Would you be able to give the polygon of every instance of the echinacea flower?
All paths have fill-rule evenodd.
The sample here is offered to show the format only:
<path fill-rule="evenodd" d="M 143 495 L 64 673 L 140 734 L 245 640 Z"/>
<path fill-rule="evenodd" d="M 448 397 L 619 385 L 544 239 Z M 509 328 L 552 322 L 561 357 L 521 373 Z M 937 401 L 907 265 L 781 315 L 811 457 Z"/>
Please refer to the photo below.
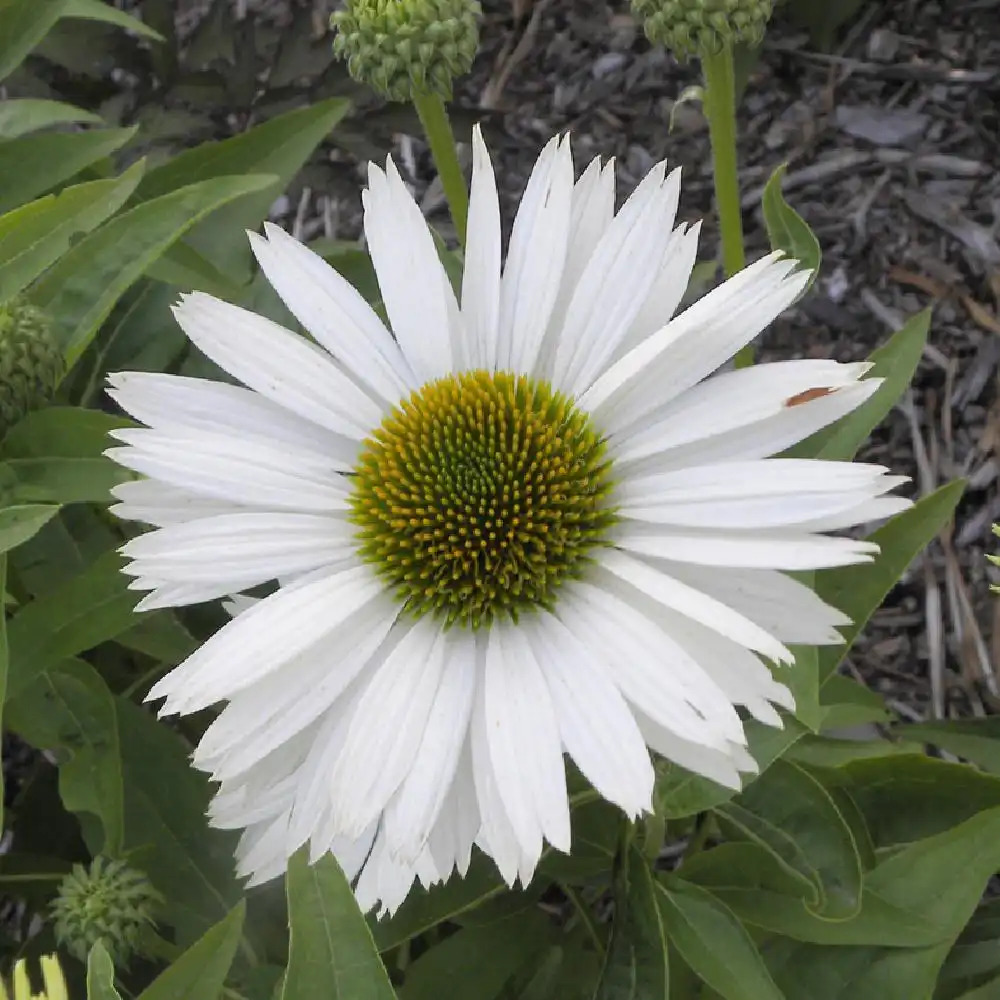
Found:
<path fill-rule="evenodd" d="M 146 478 L 117 487 L 117 515 L 157 527 L 126 544 L 127 570 L 147 609 L 213 600 L 278 582 L 268 597 L 234 601 L 233 620 L 151 689 L 166 715 L 225 705 L 196 748 L 195 763 L 221 785 L 211 811 L 217 826 L 243 829 L 239 868 L 258 882 L 282 873 L 292 852 L 308 841 L 312 858 L 333 850 L 365 907 L 396 908 L 417 878 L 426 885 L 466 869 L 474 843 L 491 856 L 507 883 L 531 878 L 545 843 L 570 849 L 565 753 L 599 792 L 633 818 L 650 808 L 654 777 L 649 750 L 732 788 L 754 769 L 738 708 L 776 727 L 793 699 L 779 677 L 792 658 L 786 644 L 833 644 L 847 619 L 786 573 L 869 561 L 874 545 L 827 533 L 890 515 L 908 504 L 885 493 L 900 482 L 877 465 L 771 458 L 858 407 L 878 388 L 866 365 L 803 359 L 710 376 L 797 297 L 809 277 L 780 253 L 766 256 L 673 318 L 694 264 L 698 227 L 674 227 L 680 174 L 655 166 L 616 214 L 613 167 L 594 160 L 575 184 L 568 139 L 552 139 L 538 159 L 520 204 L 502 271 L 498 196 L 490 159 L 477 131 L 465 262 L 460 295 L 453 292 L 426 223 L 392 163 L 370 167 L 363 221 L 389 328 L 349 283 L 318 257 L 273 225 L 249 239 L 262 271 L 312 340 L 203 293 L 184 296 L 174 313 L 193 344 L 243 386 L 158 374 L 114 374 L 111 395 L 145 427 L 119 431 L 111 457 Z"/>

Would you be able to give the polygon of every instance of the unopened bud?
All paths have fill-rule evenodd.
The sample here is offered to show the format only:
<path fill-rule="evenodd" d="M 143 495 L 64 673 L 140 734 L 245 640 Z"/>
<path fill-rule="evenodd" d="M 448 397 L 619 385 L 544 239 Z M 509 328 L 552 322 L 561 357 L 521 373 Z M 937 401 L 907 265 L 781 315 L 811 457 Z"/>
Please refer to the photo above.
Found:
<path fill-rule="evenodd" d="M 643 24 L 646 35 L 655 44 L 661 44 L 683 59 L 691 55 L 715 55 L 725 47 L 741 43 L 756 45 L 762 40 L 773 9 L 773 0 L 632 0 L 633 11 Z"/>

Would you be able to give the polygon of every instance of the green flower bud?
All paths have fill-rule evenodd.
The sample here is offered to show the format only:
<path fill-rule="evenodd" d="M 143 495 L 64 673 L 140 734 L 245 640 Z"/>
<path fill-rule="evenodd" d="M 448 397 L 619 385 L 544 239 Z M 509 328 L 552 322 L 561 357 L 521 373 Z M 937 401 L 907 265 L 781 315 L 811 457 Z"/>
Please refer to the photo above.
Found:
<path fill-rule="evenodd" d="M 44 988 L 40 994 L 32 992 L 25 959 L 19 959 L 14 965 L 12 979 L 12 992 L 8 991 L 2 981 L 0 981 L 0 1000 L 68 1000 L 69 996 L 65 980 L 58 959 L 55 955 L 46 955 L 39 958 Z"/>
<path fill-rule="evenodd" d="M 41 407 L 51 399 L 64 372 L 64 360 L 51 335 L 48 320 L 41 311 L 19 298 L 0 305 L 0 439 L 30 411 Z"/>
<path fill-rule="evenodd" d="M 345 8 L 332 16 L 331 23 L 337 30 L 333 52 L 347 61 L 348 69 L 354 79 L 371 87 L 390 100 L 407 102 L 414 91 L 433 94 L 446 100 L 451 98 L 453 78 L 468 72 L 478 48 L 480 4 L 475 0 L 346 0 Z"/>
<path fill-rule="evenodd" d="M 91 949 L 98 940 L 102 942 L 116 966 L 125 965 L 137 947 L 142 929 L 154 923 L 153 912 L 161 898 L 143 873 L 129 867 L 122 861 L 97 857 L 91 864 L 89 870 L 78 864 L 60 883 L 57 897 L 52 906 L 56 940 L 77 958 L 85 962 Z"/>
<path fill-rule="evenodd" d="M 773 9 L 773 0 L 631 0 L 634 13 L 642 20 L 647 37 L 655 44 L 661 44 L 682 58 L 692 55 L 714 55 L 721 51 L 723 47 L 739 43 L 760 44 Z"/>

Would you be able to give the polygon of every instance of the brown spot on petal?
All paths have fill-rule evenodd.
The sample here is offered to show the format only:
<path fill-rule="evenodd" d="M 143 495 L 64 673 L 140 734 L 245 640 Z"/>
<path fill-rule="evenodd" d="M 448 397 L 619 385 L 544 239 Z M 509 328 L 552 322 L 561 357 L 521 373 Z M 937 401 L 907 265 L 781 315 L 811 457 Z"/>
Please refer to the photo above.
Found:
<path fill-rule="evenodd" d="M 819 387 L 806 390 L 787 399 L 784 405 L 787 407 L 793 407 L 833 393 L 835 390 L 829 387 Z"/>

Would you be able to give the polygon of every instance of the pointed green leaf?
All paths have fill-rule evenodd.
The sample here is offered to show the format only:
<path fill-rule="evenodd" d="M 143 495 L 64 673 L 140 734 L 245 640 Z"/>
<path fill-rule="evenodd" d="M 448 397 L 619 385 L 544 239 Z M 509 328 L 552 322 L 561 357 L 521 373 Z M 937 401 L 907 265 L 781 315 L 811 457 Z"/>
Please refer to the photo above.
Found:
<path fill-rule="evenodd" d="M 594 1000 L 670 1000 L 668 943 L 665 922 L 657 897 L 658 889 L 647 861 L 634 846 L 629 846 L 616 878 L 614 922 L 609 946 Z"/>
<path fill-rule="evenodd" d="M 390 917 L 380 920 L 369 916 L 368 925 L 380 952 L 385 952 L 446 921 L 459 919 L 462 915 L 495 898 L 504 891 L 504 886 L 494 866 L 482 854 L 474 853 L 467 875 L 461 879 L 453 878 L 428 890 L 415 886 L 399 909 Z"/>
<path fill-rule="evenodd" d="M 33 537 L 59 510 L 58 506 L 42 504 L 25 504 L 0 508 L 0 556 Z"/>
<path fill-rule="evenodd" d="M 271 178 L 253 176 L 221 177 L 184 187 L 169 194 L 146 202 L 118 216 L 76 244 L 35 287 L 31 297 L 54 318 L 54 336 L 64 349 L 69 367 L 75 363 L 119 298 L 170 245 L 204 217 L 228 202 L 269 185 Z"/>
<path fill-rule="evenodd" d="M 240 940 L 245 914 L 245 903 L 241 901 L 218 923 L 211 928 L 163 971 L 139 996 L 138 1000 L 217 1000 L 223 995 L 223 988 Z"/>
<path fill-rule="evenodd" d="M 332 854 L 327 854 L 311 866 L 305 846 L 291 858 L 286 879 L 290 926 L 289 959 L 280 1000 L 394 1000 L 396 996 L 350 885 Z"/>
<path fill-rule="evenodd" d="M 11 728 L 32 745 L 62 751 L 59 772 L 60 796 L 67 810 L 76 814 L 87 813 L 99 818 L 104 834 L 103 843 L 90 845 L 96 854 L 99 850 L 115 858 L 122 850 L 124 822 L 122 763 L 118 741 L 115 700 L 103 679 L 91 665 L 81 660 L 69 660 L 43 673 L 8 704 L 8 722 Z"/>
<path fill-rule="evenodd" d="M 164 42 L 163 36 L 139 19 L 100 0 L 70 0 L 63 11 L 62 17 L 77 18 L 98 21 L 114 25 L 156 42 Z"/>
<path fill-rule="evenodd" d="M 851 460 L 876 427 L 882 422 L 910 385 L 925 346 L 932 313 L 928 310 L 914 316 L 881 347 L 872 353 L 869 359 L 874 366 L 866 377 L 884 379 L 883 383 L 865 403 L 844 417 L 788 450 L 787 454 L 792 457 L 811 457 L 829 460 Z"/>
<path fill-rule="evenodd" d="M 70 0 L 0 0 L 0 81 L 9 76 L 43 38 L 60 17 Z"/>
<path fill-rule="evenodd" d="M 665 876 L 658 887 L 657 898 L 671 941 L 688 966 L 710 987 L 726 1000 L 784 1000 L 783 994 L 778 990 L 750 936 L 734 914 L 708 891 L 675 877 Z"/>
<path fill-rule="evenodd" d="M 832 674 L 851 647 L 861 630 L 912 561 L 950 520 L 964 490 L 965 482 L 959 481 L 947 485 L 922 498 L 911 508 L 894 517 L 867 538 L 880 546 L 880 553 L 874 562 L 832 569 L 816 574 L 816 592 L 821 598 L 851 618 L 851 624 L 839 629 L 845 640 L 844 645 L 821 647 L 817 653 L 821 683 Z"/>
<path fill-rule="evenodd" d="M 441 996 L 474 997 L 478 1000 L 496 1000 L 501 996 L 506 997 L 505 986 L 552 942 L 552 923 L 540 910 L 534 909 L 517 913 L 500 920 L 464 928 L 428 950 L 407 968 L 404 986 L 399 992 L 400 1000 L 440 1000 Z"/>
<path fill-rule="evenodd" d="M 894 734 L 903 740 L 927 743 L 972 762 L 992 774 L 1000 776 L 1000 719 L 996 715 L 981 718 L 938 720 L 924 723 L 900 723 L 893 727 Z"/>
<path fill-rule="evenodd" d="M 772 249 L 782 251 L 799 261 L 802 266 L 812 272 L 810 285 L 814 282 L 821 264 L 821 251 L 819 243 L 809 226 L 786 201 L 783 195 L 781 185 L 786 166 L 782 165 L 774 171 L 765 188 L 762 199 L 762 210 Z"/>
<path fill-rule="evenodd" d="M 74 123 L 98 124 L 102 122 L 101 118 L 92 112 L 60 101 L 36 98 L 7 99 L 0 103 L 0 139 L 10 139 L 55 125 Z M 44 4 L 36 3 L 36 8 L 42 8 Z M 0 3 L 0 10 L 4 9 Z"/>
<path fill-rule="evenodd" d="M 166 899 L 165 922 L 174 927 L 176 943 L 186 947 L 230 912 L 245 892 L 235 873 L 234 851 L 237 837 L 234 833 L 210 828 L 206 816 L 211 790 L 207 778 L 189 765 L 190 748 L 170 729 L 155 719 L 151 714 L 121 697 L 116 699 L 119 744 L 122 753 L 125 814 L 124 852 L 134 852 L 135 860 Z"/>
<path fill-rule="evenodd" d="M 114 965 L 103 943 L 99 940 L 93 947 L 88 955 L 87 970 L 87 1000 L 123 1000 L 114 985 L 115 975 Z"/>
<path fill-rule="evenodd" d="M 861 905 L 862 869 L 857 847 L 850 828 L 829 793 L 815 778 L 802 768 L 785 760 L 778 760 L 735 800 L 718 808 L 720 818 L 740 835 L 770 850 L 788 869 L 812 882 L 815 890 L 809 907 L 830 919 L 846 919 L 857 913 Z"/>
<path fill-rule="evenodd" d="M 835 673 L 828 676 L 820 691 L 820 697 L 823 714 L 822 725 L 823 730 L 839 729 L 871 723 L 879 723 L 888 721 L 890 717 L 881 695 L 851 678 L 840 674 Z"/>
<path fill-rule="evenodd" d="M 134 191 L 145 166 L 140 160 L 118 178 L 88 182 L 64 189 L 58 196 L 50 195 L 0 216 L 0 301 L 5 301 L 18 293 L 67 251 L 73 238 L 92 230 L 121 208 Z"/>
<path fill-rule="evenodd" d="M 81 132 L 58 132 L 27 135 L 0 143 L 0 175 L 4 181 L 0 188 L 0 212 L 6 212 L 37 197 L 73 177 L 84 168 L 119 149 L 135 134 L 136 128 L 119 129 L 97 129 Z"/>
<path fill-rule="evenodd" d="M 188 184 L 230 174 L 254 173 L 272 175 L 272 184 L 238 200 L 188 237 L 186 242 L 223 272 L 244 280 L 249 277 L 250 253 L 244 230 L 258 227 L 276 197 L 285 189 L 319 144 L 346 113 L 349 103 L 343 99 L 333 98 L 277 116 L 238 135 L 220 142 L 213 141 L 183 152 L 149 173 L 139 188 L 139 197 L 154 198 Z"/>
<path fill-rule="evenodd" d="M 109 552 L 92 563 L 85 571 L 24 606 L 9 620 L 8 635 L 10 653 L 9 696 L 14 697 L 44 671 L 66 659 L 77 655 L 113 638 L 134 624 L 133 610 L 139 595 L 127 589 L 127 580 L 121 572 L 122 558 L 115 552 Z"/>

